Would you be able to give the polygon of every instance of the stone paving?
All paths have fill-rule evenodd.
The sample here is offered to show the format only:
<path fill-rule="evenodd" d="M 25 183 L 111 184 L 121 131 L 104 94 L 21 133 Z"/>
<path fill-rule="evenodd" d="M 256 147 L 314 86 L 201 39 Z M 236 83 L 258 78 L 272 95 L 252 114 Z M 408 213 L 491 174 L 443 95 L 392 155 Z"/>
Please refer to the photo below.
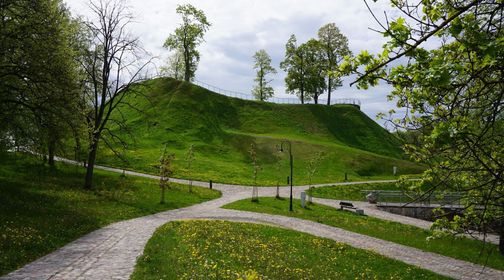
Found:
<path fill-rule="evenodd" d="M 290 217 L 223 209 L 219 207 L 237 200 L 251 197 L 252 188 L 223 184 L 213 184 L 214 188 L 222 192 L 222 197 L 214 200 L 184 208 L 172 210 L 152 215 L 115 223 L 86 235 L 50 254 L 39 259 L 0 279 L 128 279 L 133 271 L 137 259 L 142 253 L 146 243 L 158 227 L 170 221 L 189 219 L 212 219 L 270 224 L 303 232 L 345 243 L 354 247 L 374 251 L 382 255 L 444 275 L 459 279 L 504 279 L 504 272 L 463 261 L 451 258 L 367 236 L 310 221 Z M 272 196 L 276 195 L 276 188 L 260 188 L 259 196 Z M 293 195 L 299 197 L 300 192 L 306 190 L 308 186 L 294 187 Z M 283 186 L 280 190 L 282 196 L 287 198 L 289 189 Z M 328 200 L 315 199 L 316 202 L 331 205 L 336 202 Z M 208 187 L 207 182 L 194 182 L 195 185 Z M 142 176 L 156 178 L 156 176 L 140 174 Z M 182 183 L 188 182 L 184 180 L 173 180 Z M 132 175 L 140 175 L 134 172 L 127 172 Z M 366 214 L 371 214 L 370 209 L 366 209 Z M 419 223 L 420 227 L 426 226 Z M 111 171 L 119 171 L 107 168 Z"/>

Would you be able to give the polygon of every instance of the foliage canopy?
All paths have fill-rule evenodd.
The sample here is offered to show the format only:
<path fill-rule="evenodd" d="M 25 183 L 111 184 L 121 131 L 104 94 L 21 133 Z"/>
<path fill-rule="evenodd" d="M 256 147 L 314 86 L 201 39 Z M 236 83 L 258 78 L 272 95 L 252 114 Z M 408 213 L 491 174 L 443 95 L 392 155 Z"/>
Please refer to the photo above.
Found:
<path fill-rule="evenodd" d="M 374 55 L 364 51 L 354 58 L 349 58 L 340 66 L 341 70 L 361 74 L 355 83 L 361 88 L 377 85 L 383 79 L 394 87 L 388 98 L 396 100 L 398 107 L 407 109 L 404 118 L 392 120 L 397 126 L 410 130 L 423 130 L 419 145 L 407 145 L 406 150 L 414 159 L 428 164 L 429 168 L 424 174 L 422 182 L 434 185 L 431 191 L 437 189 L 463 191 L 467 193 L 465 201 L 465 214 L 452 221 L 441 219 L 436 224 L 439 229 L 448 229 L 452 232 L 459 233 L 476 229 L 483 232 L 495 232 L 501 235 L 501 252 L 504 252 L 504 142 L 504 120 L 503 107 L 504 85 L 504 38 L 502 30 L 504 6 L 502 1 L 478 0 L 474 1 L 391 1 L 392 5 L 404 15 L 383 25 L 383 34 L 388 40 L 380 54 Z M 392 62 L 399 62 L 398 66 L 390 66 Z M 429 40 L 430 48 L 425 44 Z"/>

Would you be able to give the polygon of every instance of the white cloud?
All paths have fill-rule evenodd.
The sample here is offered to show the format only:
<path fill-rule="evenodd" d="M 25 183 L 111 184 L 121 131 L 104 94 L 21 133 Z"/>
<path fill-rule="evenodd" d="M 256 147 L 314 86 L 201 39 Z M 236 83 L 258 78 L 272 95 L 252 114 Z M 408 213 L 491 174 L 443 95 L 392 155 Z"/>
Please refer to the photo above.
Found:
<path fill-rule="evenodd" d="M 211 0 L 200 1 L 194 0 L 179 1 L 163 0 L 130 0 L 128 3 L 137 20 L 131 27 L 133 33 L 140 37 L 144 47 L 150 54 L 164 58 L 168 55 L 168 51 L 161 46 L 169 34 L 176 28 L 180 21 L 175 11 L 177 4 L 189 3 L 204 11 L 212 25 L 205 37 L 206 41 L 200 48 L 201 59 L 196 79 L 225 89 L 247 93 L 252 89 L 254 74 L 252 67 L 252 55 L 259 49 L 266 49 L 272 57 L 273 64 L 279 71 L 273 84 L 277 97 L 294 97 L 285 94 L 283 80 L 285 76 L 278 66 L 284 56 L 284 46 L 291 33 L 295 34 L 300 43 L 316 36 L 317 31 L 323 24 L 334 22 L 348 38 L 351 50 L 355 53 L 365 49 L 377 53 L 385 41 L 381 35 L 368 28 L 379 29 L 362 1 L 338 0 L 251 0 L 247 1 Z M 384 85 L 364 91 L 349 87 L 350 79 L 345 79 L 344 85 L 334 93 L 333 98 L 358 98 L 363 102 L 362 110 L 372 118 L 379 112 L 387 111 L 394 106 L 385 99 L 391 88 Z M 90 13 L 85 0 L 65 0 L 73 14 L 88 17 Z M 387 1 L 371 3 L 371 8 L 381 15 L 383 10 L 387 10 L 388 16 L 395 17 Z"/>

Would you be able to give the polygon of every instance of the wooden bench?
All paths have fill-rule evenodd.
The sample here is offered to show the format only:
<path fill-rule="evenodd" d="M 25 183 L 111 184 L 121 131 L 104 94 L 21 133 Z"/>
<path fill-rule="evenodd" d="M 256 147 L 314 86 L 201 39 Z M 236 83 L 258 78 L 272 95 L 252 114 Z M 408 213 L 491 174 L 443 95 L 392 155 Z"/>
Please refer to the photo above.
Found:
<path fill-rule="evenodd" d="M 352 209 L 356 209 L 356 208 L 352 203 L 348 202 L 341 201 L 339 204 L 340 205 L 340 209 L 343 210 L 345 208 Z"/>
<path fill-rule="evenodd" d="M 351 209 L 355 210 L 356 213 L 360 215 L 364 215 L 364 210 L 362 209 L 360 209 L 354 206 L 353 203 L 341 201 L 339 204 L 341 210 L 346 209 Z"/>

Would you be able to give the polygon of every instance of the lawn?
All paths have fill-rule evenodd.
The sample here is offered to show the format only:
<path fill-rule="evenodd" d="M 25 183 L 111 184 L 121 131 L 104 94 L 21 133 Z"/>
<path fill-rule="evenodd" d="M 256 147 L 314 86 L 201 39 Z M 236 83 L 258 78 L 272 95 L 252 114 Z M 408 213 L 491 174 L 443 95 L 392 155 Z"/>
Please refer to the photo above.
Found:
<path fill-rule="evenodd" d="M 221 193 L 207 189 L 194 187 L 193 193 L 188 193 L 186 186 L 176 185 L 167 191 L 166 197 L 167 203 L 163 205 L 159 204 L 160 195 L 158 181 L 130 176 L 122 178 L 120 174 L 100 171 L 95 171 L 95 183 L 97 187 L 92 191 L 83 191 L 83 169 L 75 166 L 58 165 L 57 169 L 53 170 L 41 165 L 39 160 L 22 155 L 0 154 L 0 276 L 24 265 L 74 240 L 83 235 L 113 222 L 151 214 L 158 212 L 187 206 L 219 197 Z"/>
<path fill-rule="evenodd" d="M 497 246 L 466 238 L 456 238 L 448 237 L 440 239 L 426 240 L 430 235 L 430 231 L 412 226 L 379 219 L 372 217 L 358 215 L 351 211 L 341 210 L 322 205 L 312 204 L 306 209 L 300 208 L 300 200 L 295 200 L 294 212 L 289 212 L 289 200 L 261 197 L 258 203 L 249 201 L 250 199 L 242 200 L 226 205 L 222 208 L 289 216 L 313 221 L 385 240 L 458 259 L 489 266 L 497 269 L 504 270 L 504 257 L 499 254 Z"/>
<path fill-rule="evenodd" d="M 299 232 L 263 225 L 217 221 L 185 221 L 183 222 L 171 222 L 159 228 L 148 242 L 143 254 L 139 259 L 131 279 L 246 279 L 405 279 L 446 279 L 440 275 L 394 260 L 382 256 L 372 252 L 354 248 L 344 244 Z"/>

